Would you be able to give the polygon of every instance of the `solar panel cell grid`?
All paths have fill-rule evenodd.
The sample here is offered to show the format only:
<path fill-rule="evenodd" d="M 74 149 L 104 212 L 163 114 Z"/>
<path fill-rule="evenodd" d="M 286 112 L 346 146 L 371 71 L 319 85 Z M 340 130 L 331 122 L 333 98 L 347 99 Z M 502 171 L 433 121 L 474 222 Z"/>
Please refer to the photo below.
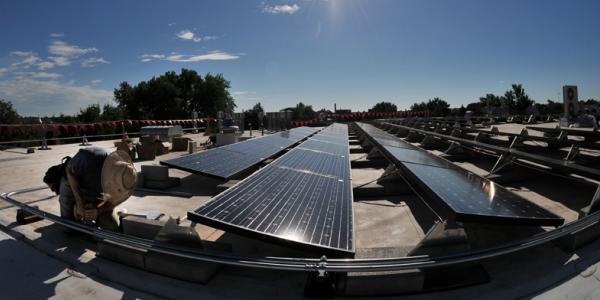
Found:
<path fill-rule="evenodd" d="M 341 156 L 327 153 L 295 148 L 279 159 L 272 163 L 274 166 L 280 166 L 302 171 L 306 171 L 318 174 L 336 177 L 346 179 L 350 178 L 350 169 L 349 160 L 346 155 Z"/>
<path fill-rule="evenodd" d="M 277 241 L 284 241 L 300 243 L 314 249 L 324 249 L 338 253 L 350 253 L 354 252 L 353 234 L 352 185 L 350 179 L 350 167 L 348 155 L 348 144 L 346 139 L 346 145 L 342 152 L 346 155 L 341 155 L 300 148 L 304 143 L 285 154 L 270 164 L 214 198 L 194 211 L 188 213 L 190 220 L 243 234 L 252 234 L 268 237 Z M 337 128 L 334 129 L 347 136 L 347 127 Z M 330 144 L 336 147 L 340 145 Z"/>
<path fill-rule="evenodd" d="M 227 179 L 232 177 L 248 169 L 262 161 L 280 152 L 284 149 L 296 143 L 311 134 L 318 129 L 308 128 L 299 128 L 294 132 L 287 131 L 256 138 L 233 144 L 169 160 L 161 161 L 161 164 L 191 172 Z"/>
<path fill-rule="evenodd" d="M 562 225 L 564 219 L 512 192 L 488 180 L 467 171 L 441 158 L 415 147 L 407 148 L 408 143 L 397 138 L 399 147 L 394 146 L 394 141 L 380 129 L 368 124 L 358 123 L 359 127 L 374 140 L 397 166 L 406 168 L 406 179 L 421 187 L 421 191 L 430 191 L 434 196 L 430 200 L 439 201 L 452 210 L 455 215 L 456 220 L 468 220 L 482 222 L 493 220 L 502 220 L 502 222 L 538 225 Z"/>
<path fill-rule="evenodd" d="M 267 167 L 263 171 L 249 179 L 243 187 L 236 189 L 229 189 L 218 196 L 219 201 L 212 201 L 193 212 L 199 216 L 215 220 L 237 227 L 282 238 L 286 240 L 336 249 L 349 252 L 353 251 L 353 243 L 351 202 L 347 201 L 351 196 L 351 185 L 349 181 L 332 178 L 274 167 Z"/>
<path fill-rule="evenodd" d="M 463 172 L 452 169 L 446 169 L 411 163 L 407 163 L 406 167 L 424 182 L 426 182 L 428 187 L 435 193 L 441 197 L 454 211 L 461 214 L 490 215 L 509 218 L 528 218 L 551 219 L 558 219 L 557 216 L 523 198 L 488 180 L 482 178 L 471 173 Z"/>
<path fill-rule="evenodd" d="M 298 148 L 307 149 L 324 152 L 337 155 L 348 155 L 348 145 L 343 145 L 321 141 L 311 138 L 301 144 Z"/>

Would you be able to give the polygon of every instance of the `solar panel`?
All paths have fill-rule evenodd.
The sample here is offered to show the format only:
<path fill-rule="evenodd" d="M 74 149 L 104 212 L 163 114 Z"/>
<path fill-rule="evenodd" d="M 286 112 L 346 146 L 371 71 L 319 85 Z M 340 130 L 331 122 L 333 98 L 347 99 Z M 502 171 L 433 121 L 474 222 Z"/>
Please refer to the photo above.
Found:
<path fill-rule="evenodd" d="M 323 175 L 332 176 L 338 178 L 346 179 L 350 178 L 350 165 L 348 155 L 338 155 L 305 149 L 295 148 L 273 163 L 274 165 L 302 171 L 306 171 Z"/>
<path fill-rule="evenodd" d="M 396 160 L 400 162 L 407 163 L 413 163 L 437 167 L 450 168 L 453 164 L 439 157 L 432 155 L 421 150 L 416 149 L 412 149 L 400 148 L 389 146 L 383 146 L 383 150 L 384 149 Z"/>
<path fill-rule="evenodd" d="M 342 156 L 320 151 L 295 148 L 268 165 L 212 199 L 195 210 L 188 212 L 188 218 L 193 221 L 225 230 L 256 237 L 276 242 L 292 243 L 323 252 L 347 255 L 354 252 L 353 232 L 352 191 L 348 150 L 346 145 L 346 155 Z"/>
<path fill-rule="evenodd" d="M 437 196 L 457 214 L 456 221 L 481 221 L 489 218 L 504 219 L 513 223 L 520 222 L 524 224 L 541 225 L 550 225 L 559 226 L 565 221 L 556 215 L 488 180 L 471 173 L 452 169 L 442 168 L 420 164 L 406 163 L 406 168 L 427 185 L 427 188 Z"/>
<path fill-rule="evenodd" d="M 213 149 L 172 159 L 161 161 L 160 164 L 194 173 L 206 175 L 224 179 L 228 179 L 245 171 L 264 160 L 271 157 L 310 135 L 317 129 L 298 128 L 295 132 L 286 131 L 251 139 L 241 142 L 223 146 L 219 148 Z"/>
<path fill-rule="evenodd" d="M 348 155 L 348 146 L 339 144 L 321 141 L 313 138 L 311 138 L 301 144 L 298 148 L 324 152 L 337 155 Z"/>
<path fill-rule="evenodd" d="M 560 226 L 565 220 L 554 214 L 518 195 L 511 192 L 489 180 L 478 176 L 451 163 L 416 147 L 412 149 L 389 146 L 389 137 L 384 134 L 382 130 L 369 124 L 359 123 L 359 127 L 370 136 L 372 141 L 379 146 L 390 160 L 403 170 L 404 177 L 417 191 L 426 195 L 428 199 L 450 210 L 456 221 L 495 222 L 511 224 Z M 408 143 L 398 139 L 403 145 Z"/>
<path fill-rule="evenodd" d="M 253 139 L 247 141 L 243 143 L 239 143 L 227 145 L 223 146 L 218 149 L 221 149 L 236 152 L 244 154 L 248 154 L 256 156 L 263 158 L 268 158 L 281 151 L 284 147 L 264 143 L 260 141 L 262 139 Z"/>
<path fill-rule="evenodd" d="M 221 178 L 228 178 L 245 170 L 262 161 L 262 157 L 225 150 L 223 149 L 217 148 L 195 154 L 189 155 L 174 159 L 162 161 L 160 163 L 167 166 L 176 168 L 193 173 L 199 173 Z"/>

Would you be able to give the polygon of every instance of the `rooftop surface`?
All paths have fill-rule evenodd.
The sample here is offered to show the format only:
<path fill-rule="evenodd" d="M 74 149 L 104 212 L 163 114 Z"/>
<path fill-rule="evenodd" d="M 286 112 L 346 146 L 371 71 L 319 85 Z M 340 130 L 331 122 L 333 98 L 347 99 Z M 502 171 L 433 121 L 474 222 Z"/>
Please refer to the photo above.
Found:
<path fill-rule="evenodd" d="M 144 271 L 96 256 L 97 242 L 85 236 L 65 232 L 62 227 L 45 220 L 25 225 L 15 223 L 16 209 L 0 202 L 0 263 L 3 267 L 0 277 L 2 292 L 0 298 L 82 298 L 86 299 L 165 298 L 226 298 L 230 299 L 302 298 L 307 275 L 301 272 L 280 271 L 224 266 L 208 284 L 197 284 Z M 575 299 L 594 298 L 600 294 L 600 272 L 597 268 L 600 257 L 600 241 L 595 241 L 570 253 L 551 243 L 520 252 L 483 261 L 482 265 L 489 275 L 489 282 L 455 289 L 402 296 L 410 299 L 449 298 L 570 298 Z M 355 196 L 353 202 L 356 258 L 397 257 L 408 255 L 421 241 L 432 227 L 437 217 L 417 195 L 407 192 L 384 196 Z M 564 218 L 566 222 L 577 220 L 583 207 L 587 205 L 595 190 L 592 184 L 515 167 L 509 171 L 501 184 L 510 190 Z M 161 212 L 168 216 L 179 217 L 183 226 L 193 225 L 186 218 L 188 212 L 205 203 L 218 193 L 218 186 L 222 181 L 170 168 L 170 176 L 180 177 L 182 184 L 170 190 L 193 193 L 191 199 L 139 191 L 116 209 L 136 213 Z M 0 151 L 0 191 L 4 192 L 43 185 L 42 178 L 47 168 L 60 162 L 61 157 L 75 154 L 80 147 L 76 144 L 52 145 L 52 149 L 28 154 L 19 148 Z M 318 254 L 229 233 L 201 224 L 195 224 L 194 228 L 203 240 L 231 244 L 233 254 L 249 256 L 318 257 Z M 469 235 L 471 248 L 484 248 L 553 228 L 539 227 L 470 226 L 464 226 Z M 55 214 L 59 212 L 57 197 L 47 190 L 17 196 L 19 200 Z M 351 176 L 354 187 L 369 185 L 384 173 L 385 166 L 353 167 Z M 480 155 L 454 161 L 458 165 L 479 175 L 487 175 L 496 159 Z M 152 161 L 135 161 L 137 171 L 145 164 L 158 164 L 160 160 L 179 157 L 187 152 L 171 152 Z M 498 125 L 501 131 L 519 133 L 524 126 L 513 124 Z M 352 153 L 350 158 L 355 166 L 367 160 L 365 153 Z M 115 150 L 114 141 L 97 141 L 93 145 Z M 198 142 L 206 142 L 206 137 L 196 134 L 187 136 Z M 453 273 L 444 271 L 441 276 L 451 277 Z M 592 156 L 600 155 L 597 151 L 589 151 Z M 373 287 L 365 280 L 365 289 Z"/>

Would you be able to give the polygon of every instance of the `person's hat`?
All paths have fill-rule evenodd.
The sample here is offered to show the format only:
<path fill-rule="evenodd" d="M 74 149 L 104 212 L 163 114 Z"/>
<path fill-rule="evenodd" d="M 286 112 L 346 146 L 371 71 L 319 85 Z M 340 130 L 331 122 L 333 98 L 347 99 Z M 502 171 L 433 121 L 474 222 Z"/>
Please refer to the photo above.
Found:
<path fill-rule="evenodd" d="M 137 173 L 130 157 L 125 151 L 117 150 L 107 156 L 103 164 L 101 176 L 101 183 L 104 196 L 104 200 L 109 202 L 115 206 L 123 202 L 129 198 L 133 191 L 137 183 Z"/>

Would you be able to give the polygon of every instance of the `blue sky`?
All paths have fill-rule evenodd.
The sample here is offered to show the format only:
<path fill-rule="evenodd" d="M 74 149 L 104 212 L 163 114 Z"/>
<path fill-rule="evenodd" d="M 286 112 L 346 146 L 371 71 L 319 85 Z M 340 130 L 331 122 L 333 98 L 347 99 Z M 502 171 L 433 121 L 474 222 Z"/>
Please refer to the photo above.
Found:
<path fill-rule="evenodd" d="M 0 2 L 0 97 L 12 102 L 22 115 L 46 115 L 75 112 L 91 103 L 112 102 L 112 90 L 123 80 L 133 84 L 170 70 L 193 69 L 201 73 L 222 73 L 231 83 L 231 91 L 240 110 L 251 108 L 258 100 L 269 110 L 276 110 L 303 101 L 317 109 L 337 107 L 365 110 L 381 100 L 395 102 L 401 110 L 416 102 L 439 96 L 455 106 L 473 101 L 486 93 L 503 93 L 513 83 L 522 83 L 534 100 L 558 99 L 563 84 L 578 84 L 580 98 L 600 98 L 600 1 L 509 0 L 497 1 L 471 0 L 390 0 L 190 1 L 13 1 Z"/>

